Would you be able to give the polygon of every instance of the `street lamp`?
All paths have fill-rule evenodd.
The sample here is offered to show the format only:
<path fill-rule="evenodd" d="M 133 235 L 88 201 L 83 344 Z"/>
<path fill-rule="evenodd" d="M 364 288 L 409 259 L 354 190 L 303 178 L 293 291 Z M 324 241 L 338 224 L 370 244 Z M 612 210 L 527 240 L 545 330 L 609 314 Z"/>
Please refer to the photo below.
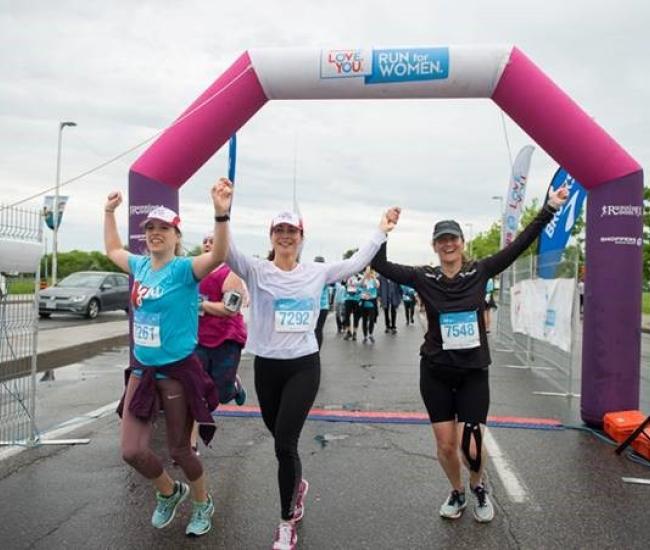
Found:
<path fill-rule="evenodd" d="M 471 258 L 472 256 L 472 250 L 473 230 L 473 223 L 469 222 L 465 222 L 464 225 L 468 226 L 468 234 L 469 238 L 468 243 L 468 253 Z"/>
<path fill-rule="evenodd" d="M 52 262 L 52 286 L 56 285 L 57 281 L 57 262 L 58 240 L 59 214 L 59 195 L 61 164 L 62 133 L 64 128 L 68 126 L 73 127 L 78 125 L 74 122 L 70 121 L 60 122 L 58 134 L 57 158 L 56 175 L 55 194 L 53 212 L 53 221 Z"/>
<path fill-rule="evenodd" d="M 492 201 L 493 200 L 499 201 L 499 207 L 500 217 L 504 216 L 503 215 L 503 197 L 499 195 L 496 195 L 491 197 Z"/>

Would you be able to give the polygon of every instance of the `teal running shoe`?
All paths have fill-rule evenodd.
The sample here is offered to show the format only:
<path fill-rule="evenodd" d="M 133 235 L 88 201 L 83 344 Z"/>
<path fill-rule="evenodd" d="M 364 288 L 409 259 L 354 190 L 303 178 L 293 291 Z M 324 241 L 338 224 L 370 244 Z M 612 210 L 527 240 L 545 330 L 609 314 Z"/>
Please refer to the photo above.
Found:
<path fill-rule="evenodd" d="M 214 513 L 214 506 L 212 498 L 209 494 L 207 502 L 193 502 L 193 509 L 191 518 L 186 529 L 186 535 L 191 536 L 200 536 L 210 531 L 212 524 L 212 516 Z"/>
<path fill-rule="evenodd" d="M 154 527 L 161 529 L 169 525 L 174 518 L 177 508 L 187 497 L 189 493 L 189 487 L 186 483 L 179 481 L 174 481 L 174 491 L 171 496 L 166 497 L 157 492 L 156 495 L 157 504 L 153 514 L 151 522 Z"/>
<path fill-rule="evenodd" d="M 464 491 L 453 490 L 447 499 L 442 505 L 440 509 L 440 516 L 449 519 L 459 519 L 467 505 Z"/>
<path fill-rule="evenodd" d="M 487 491 L 482 483 L 470 489 L 476 498 L 476 502 L 474 508 L 474 517 L 477 522 L 482 523 L 487 523 L 493 520 L 495 513 L 493 505 L 487 494 Z"/>

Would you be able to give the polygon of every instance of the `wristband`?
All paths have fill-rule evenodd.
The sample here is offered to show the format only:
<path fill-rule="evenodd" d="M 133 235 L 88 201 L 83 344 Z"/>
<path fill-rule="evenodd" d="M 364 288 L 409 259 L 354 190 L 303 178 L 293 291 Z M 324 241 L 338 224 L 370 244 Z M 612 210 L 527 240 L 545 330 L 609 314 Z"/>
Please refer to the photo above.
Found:
<path fill-rule="evenodd" d="M 230 216 L 227 214 L 223 215 L 218 215 L 214 217 L 215 222 L 219 223 L 222 222 L 227 222 L 230 220 Z"/>

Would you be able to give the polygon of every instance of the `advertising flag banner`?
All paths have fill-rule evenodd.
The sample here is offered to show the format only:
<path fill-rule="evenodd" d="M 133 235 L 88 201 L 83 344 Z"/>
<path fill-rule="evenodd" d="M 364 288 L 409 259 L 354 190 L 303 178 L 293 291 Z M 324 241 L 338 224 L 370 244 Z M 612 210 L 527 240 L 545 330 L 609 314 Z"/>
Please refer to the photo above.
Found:
<path fill-rule="evenodd" d="M 46 225 L 53 231 L 55 226 L 54 206 L 55 196 L 48 195 L 44 197 L 44 204 L 43 209 Z M 57 228 L 60 227 L 65 206 L 69 197 L 60 195 L 58 198 L 59 199 L 56 220 L 56 224 Z"/>
<path fill-rule="evenodd" d="M 538 263 L 538 276 L 548 279 L 554 277 L 563 252 L 571 235 L 571 231 L 579 217 L 587 194 L 586 189 L 561 167 L 556 171 L 549 188 L 555 190 L 565 184 L 569 194 L 566 202 L 544 229 L 539 239 L 538 252 L 540 259 Z"/>
<path fill-rule="evenodd" d="M 229 140 L 228 161 L 228 178 L 231 182 L 235 183 L 236 165 L 237 143 L 236 134 L 233 134 Z"/>
<path fill-rule="evenodd" d="M 524 204 L 528 175 L 532 154 L 534 150 L 534 146 L 528 145 L 522 148 L 515 159 L 512 169 L 502 222 L 501 243 L 501 249 L 512 242 L 515 238 Z"/>

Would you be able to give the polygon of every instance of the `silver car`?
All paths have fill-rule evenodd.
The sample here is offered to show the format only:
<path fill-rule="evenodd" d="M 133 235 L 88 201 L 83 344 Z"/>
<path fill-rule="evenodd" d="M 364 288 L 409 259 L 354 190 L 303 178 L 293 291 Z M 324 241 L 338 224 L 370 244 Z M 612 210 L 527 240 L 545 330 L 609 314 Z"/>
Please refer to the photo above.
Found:
<path fill-rule="evenodd" d="M 121 310 L 128 312 L 129 304 L 129 280 L 127 275 L 120 273 L 89 271 L 73 273 L 58 282 L 55 286 L 39 291 L 39 316 L 46 319 L 53 313 L 66 312 L 83 315 L 91 319 L 96 318 L 100 311 Z"/>

